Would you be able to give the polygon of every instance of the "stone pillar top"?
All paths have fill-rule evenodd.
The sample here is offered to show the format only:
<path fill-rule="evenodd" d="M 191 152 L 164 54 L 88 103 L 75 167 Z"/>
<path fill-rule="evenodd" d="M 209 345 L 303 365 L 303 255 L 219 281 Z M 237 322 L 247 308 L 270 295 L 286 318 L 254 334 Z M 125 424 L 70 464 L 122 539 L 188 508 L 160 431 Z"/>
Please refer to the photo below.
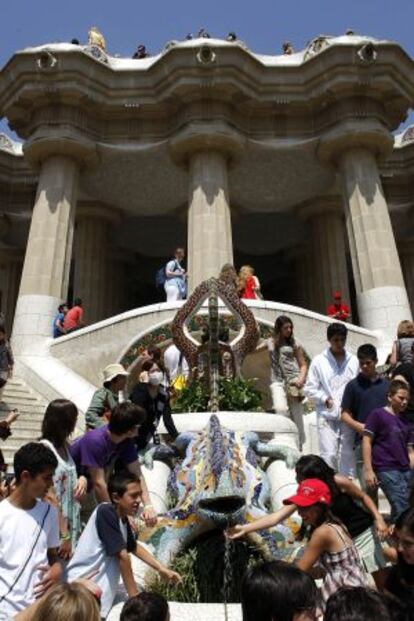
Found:
<path fill-rule="evenodd" d="M 94 165 L 97 161 L 97 157 L 96 144 L 88 138 L 71 128 L 58 127 L 49 129 L 42 126 L 42 131 L 36 131 L 34 135 L 24 143 L 23 149 L 25 157 L 33 167 L 37 167 L 45 160 L 52 156 L 56 156 L 60 155 L 70 157 L 85 165 Z"/>
<path fill-rule="evenodd" d="M 393 136 L 383 124 L 377 118 L 364 118 L 356 111 L 354 119 L 350 111 L 350 118 L 342 120 L 336 124 L 328 131 L 321 136 L 317 150 L 318 157 L 323 161 L 333 164 L 337 164 L 345 152 L 354 149 L 366 149 L 374 153 L 376 157 L 383 158 L 387 157 L 392 151 L 394 143 Z"/>
<path fill-rule="evenodd" d="M 218 120 L 210 121 L 195 121 L 190 123 L 183 129 L 176 134 L 169 142 L 170 151 L 174 160 L 179 163 L 187 163 L 189 158 L 194 154 L 198 152 L 212 151 L 221 153 L 228 158 L 232 159 L 240 155 L 244 148 L 246 141 L 245 137 L 226 122 Z"/>

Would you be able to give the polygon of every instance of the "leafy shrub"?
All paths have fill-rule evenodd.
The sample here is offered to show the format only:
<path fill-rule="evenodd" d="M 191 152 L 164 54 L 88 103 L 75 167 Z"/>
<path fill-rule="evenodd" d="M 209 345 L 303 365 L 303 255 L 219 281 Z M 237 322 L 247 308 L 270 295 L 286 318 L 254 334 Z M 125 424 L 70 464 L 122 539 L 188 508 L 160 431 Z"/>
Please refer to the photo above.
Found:
<path fill-rule="evenodd" d="M 219 382 L 219 406 L 221 411 L 261 411 L 262 396 L 259 390 L 254 387 L 255 380 L 238 377 L 233 379 L 221 378 Z M 209 393 L 204 383 L 198 380 L 194 380 L 185 387 L 179 394 L 172 405 L 174 413 L 200 412 L 204 412 L 208 411 L 209 397 Z"/>

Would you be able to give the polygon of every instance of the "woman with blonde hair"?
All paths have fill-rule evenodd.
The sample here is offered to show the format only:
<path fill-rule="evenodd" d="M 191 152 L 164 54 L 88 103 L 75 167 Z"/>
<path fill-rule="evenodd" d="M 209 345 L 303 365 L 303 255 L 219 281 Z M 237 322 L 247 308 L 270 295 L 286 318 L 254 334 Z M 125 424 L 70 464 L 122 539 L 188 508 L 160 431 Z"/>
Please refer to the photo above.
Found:
<path fill-rule="evenodd" d="M 238 285 L 239 295 L 241 299 L 262 299 L 261 291 L 261 287 L 260 283 L 258 279 L 254 274 L 254 268 L 249 265 L 245 265 L 240 268 L 238 277 L 239 283 Z"/>
<path fill-rule="evenodd" d="M 413 361 L 414 329 L 414 321 L 404 320 L 399 323 L 397 330 L 397 340 L 394 341 L 391 356 L 390 363 L 394 366 L 398 364 L 405 363 L 411 364 Z"/>
<path fill-rule="evenodd" d="M 15 621 L 100 621 L 99 590 L 97 586 L 91 581 L 82 581 L 69 583 L 60 583 L 50 588 L 44 596 L 15 617 Z"/>

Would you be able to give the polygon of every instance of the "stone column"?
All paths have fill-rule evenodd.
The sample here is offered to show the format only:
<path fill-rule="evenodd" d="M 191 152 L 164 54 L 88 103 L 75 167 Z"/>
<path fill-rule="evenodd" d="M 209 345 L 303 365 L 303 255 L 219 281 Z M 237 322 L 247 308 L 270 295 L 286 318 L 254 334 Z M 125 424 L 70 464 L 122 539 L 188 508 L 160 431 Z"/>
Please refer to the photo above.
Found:
<path fill-rule="evenodd" d="M 395 334 L 395 330 L 399 321 L 412 318 L 394 235 L 387 205 L 382 187 L 375 155 L 370 149 L 361 147 L 354 147 L 343 152 L 339 159 L 339 164 L 343 185 L 347 225 L 356 290 L 360 323 L 364 327 L 375 330 L 382 330 L 390 337 Z"/>
<path fill-rule="evenodd" d="M 4 315 L 7 334 L 11 333 L 16 304 L 22 271 L 23 253 L 19 249 L 4 245 L 0 246 L 0 280 L 1 302 L 1 310 Z"/>
<path fill-rule="evenodd" d="M 227 162 L 225 157 L 221 152 L 208 151 L 195 153 L 190 159 L 189 205 L 188 216 L 188 260 L 189 290 L 191 291 L 204 280 L 213 276 L 217 277 L 222 266 L 226 263 L 233 263 L 233 252 L 231 218 L 228 192 L 227 175 Z"/>
<path fill-rule="evenodd" d="M 37 193 L 33 211 L 13 329 L 13 343 L 17 354 L 27 348 L 33 350 L 40 341 L 51 335 L 52 321 L 58 306 L 67 295 L 74 221 L 74 210 L 77 196 L 78 176 L 78 163 L 74 158 L 64 155 L 50 155 L 43 160 L 40 170 Z"/>
<path fill-rule="evenodd" d="M 341 201 L 333 197 L 322 197 L 303 207 L 300 214 L 307 219 L 307 227 L 310 237 L 310 254 L 312 265 L 312 296 L 313 310 L 325 315 L 327 307 L 332 301 L 333 292 L 337 290 L 341 291 L 345 303 L 349 306 L 350 300 L 348 274 L 346 260 L 345 229 Z"/>
<path fill-rule="evenodd" d="M 409 239 L 405 239 L 398 242 L 398 249 L 402 267 L 405 283 L 407 290 L 408 297 L 412 312 L 414 312 L 414 237 Z"/>
<path fill-rule="evenodd" d="M 203 281 L 213 276 L 217 277 L 224 263 L 233 263 L 233 252 L 230 205 L 228 186 L 228 167 L 230 159 L 238 154 L 243 147 L 243 140 L 238 133 L 224 122 L 216 121 L 208 123 L 193 123 L 171 141 L 170 146 L 174 158 L 188 166 L 189 174 L 188 244 L 187 259 L 190 292 Z"/>
<path fill-rule="evenodd" d="M 107 316 L 108 301 L 109 253 L 109 243 L 111 232 L 111 226 L 115 225 L 118 220 L 118 212 L 100 203 L 92 202 L 79 204 L 76 213 L 74 264 L 74 297 L 80 297 L 83 302 L 85 323 L 90 324 L 102 320 Z"/>
<path fill-rule="evenodd" d="M 313 286 L 314 275 L 310 244 L 307 243 L 290 249 L 287 252 L 295 279 L 295 304 L 300 307 L 312 310 L 316 310 L 314 301 Z"/>

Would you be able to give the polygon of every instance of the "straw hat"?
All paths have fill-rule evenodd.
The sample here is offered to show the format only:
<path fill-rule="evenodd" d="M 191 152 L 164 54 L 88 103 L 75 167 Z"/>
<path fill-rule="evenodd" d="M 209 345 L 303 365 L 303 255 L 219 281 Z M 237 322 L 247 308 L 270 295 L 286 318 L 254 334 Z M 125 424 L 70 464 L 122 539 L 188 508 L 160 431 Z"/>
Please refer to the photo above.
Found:
<path fill-rule="evenodd" d="M 124 368 L 121 364 L 115 363 L 107 366 L 103 371 L 104 384 L 108 383 L 118 376 L 128 376 L 129 374 Z"/>

